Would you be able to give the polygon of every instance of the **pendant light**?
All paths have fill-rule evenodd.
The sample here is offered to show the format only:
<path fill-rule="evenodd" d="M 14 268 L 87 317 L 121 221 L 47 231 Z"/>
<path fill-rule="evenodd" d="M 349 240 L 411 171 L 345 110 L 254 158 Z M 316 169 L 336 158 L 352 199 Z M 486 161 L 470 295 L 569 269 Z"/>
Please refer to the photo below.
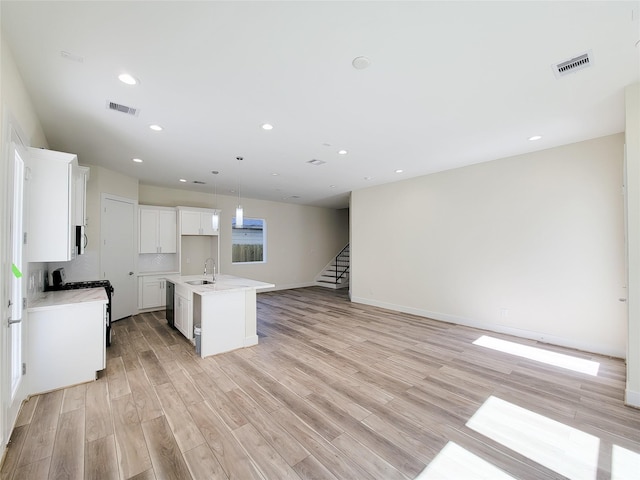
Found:
<path fill-rule="evenodd" d="M 240 167 L 239 165 L 238 172 L 238 204 L 236 210 L 236 217 L 235 228 L 243 228 L 243 209 L 240 202 L 240 188 L 241 182 Z M 235 158 L 240 162 L 243 160 L 243 157 L 239 156 Z"/>
<path fill-rule="evenodd" d="M 217 204 L 217 179 L 218 171 L 212 171 L 212 173 L 215 177 L 214 178 L 214 207 L 215 211 L 212 215 L 212 228 L 215 232 L 219 230 L 219 214 L 217 208 L 216 210 Z"/>

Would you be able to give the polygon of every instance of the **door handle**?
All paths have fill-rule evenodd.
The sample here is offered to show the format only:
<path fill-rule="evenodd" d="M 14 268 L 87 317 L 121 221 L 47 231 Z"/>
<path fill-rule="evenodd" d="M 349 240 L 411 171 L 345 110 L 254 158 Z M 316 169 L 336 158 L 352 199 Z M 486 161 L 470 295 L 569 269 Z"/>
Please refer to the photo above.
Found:
<path fill-rule="evenodd" d="M 133 270 L 132 272 L 131 270 L 129 273 L 130 276 L 134 274 Z"/>
<path fill-rule="evenodd" d="M 15 324 L 21 323 L 22 319 L 19 319 L 15 320 L 9 319 L 8 322 L 8 326 Z"/>

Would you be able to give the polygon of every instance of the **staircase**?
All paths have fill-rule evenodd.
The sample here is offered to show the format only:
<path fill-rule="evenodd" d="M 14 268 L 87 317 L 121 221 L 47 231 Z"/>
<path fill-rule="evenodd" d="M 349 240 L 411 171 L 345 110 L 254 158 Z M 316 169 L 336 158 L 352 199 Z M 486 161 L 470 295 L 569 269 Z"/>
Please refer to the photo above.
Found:
<path fill-rule="evenodd" d="M 335 256 L 332 260 L 315 279 L 316 285 L 334 289 L 345 288 L 349 286 L 349 277 L 350 255 L 349 244 L 343 248 L 339 254 Z"/>

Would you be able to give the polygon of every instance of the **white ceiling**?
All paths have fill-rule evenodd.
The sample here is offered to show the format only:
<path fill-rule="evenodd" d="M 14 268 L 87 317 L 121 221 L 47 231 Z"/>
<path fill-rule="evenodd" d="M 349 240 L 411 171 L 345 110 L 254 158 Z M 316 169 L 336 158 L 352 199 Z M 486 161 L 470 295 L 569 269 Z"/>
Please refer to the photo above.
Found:
<path fill-rule="evenodd" d="M 639 1 L 567 2 L 414 2 L 256 2 L 114 1 L 30 2 L 0 1 L 3 36 L 13 53 L 51 148 L 78 154 L 81 163 L 99 165 L 140 179 L 140 183 L 210 192 L 214 189 L 212 170 L 218 170 L 218 193 L 226 194 L 241 181 L 241 196 L 319 206 L 346 207 L 352 190 L 624 131 L 624 86 L 640 80 Z M 591 51 L 593 62 L 590 67 L 557 80 L 550 66 L 585 52 Z M 106 109 L 107 100 L 140 109 L 137 118 Z M 126 86 L 116 78 L 125 71 L 141 80 L 138 86 Z M 359 71 L 351 65 L 357 55 L 370 58 L 371 67 Z M 180 183 L 178 178 L 206 181 L 206 186 Z M 61 51 L 82 58 L 82 63 L 62 57 Z M 314 158 L 327 162 L 319 167 L 305 163 Z M 153 133 L 147 126 L 157 123 L 165 129 Z M 260 128 L 265 121 L 275 126 L 270 132 Z M 537 142 L 528 141 L 528 136 L 543 135 Z M 133 156 L 145 160 L 140 164 L 132 163 Z"/>

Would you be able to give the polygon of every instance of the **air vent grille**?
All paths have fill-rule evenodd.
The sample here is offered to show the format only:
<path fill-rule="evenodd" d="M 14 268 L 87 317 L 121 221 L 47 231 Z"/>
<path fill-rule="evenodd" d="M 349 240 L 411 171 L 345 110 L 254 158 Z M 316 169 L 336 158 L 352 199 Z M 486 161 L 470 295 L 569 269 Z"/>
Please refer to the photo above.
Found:
<path fill-rule="evenodd" d="M 138 116 L 139 112 L 139 109 L 134 108 L 119 104 L 114 102 L 108 101 L 107 102 L 107 108 L 111 110 L 117 111 L 123 113 L 134 116 Z"/>
<path fill-rule="evenodd" d="M 307 162 L 308 163 L 312 165 L 317 166 L 318 166 L 323 164 L 327 162 L 317 159 L 313 159 Z"/>
<path fill-rule="evenodd" d="M 588 67 L 592 64 L 592 57 L 589 51 L 585 53 L 565 61 L 559 63 L 552 66 L 556 79 L 575 72 L 584 69 Z"/>
<path fill-rule="evenodd" d="M 201 185 L 205 185 L 206 183 L 207 182 L 195 180 L 191 183 Z"/>

